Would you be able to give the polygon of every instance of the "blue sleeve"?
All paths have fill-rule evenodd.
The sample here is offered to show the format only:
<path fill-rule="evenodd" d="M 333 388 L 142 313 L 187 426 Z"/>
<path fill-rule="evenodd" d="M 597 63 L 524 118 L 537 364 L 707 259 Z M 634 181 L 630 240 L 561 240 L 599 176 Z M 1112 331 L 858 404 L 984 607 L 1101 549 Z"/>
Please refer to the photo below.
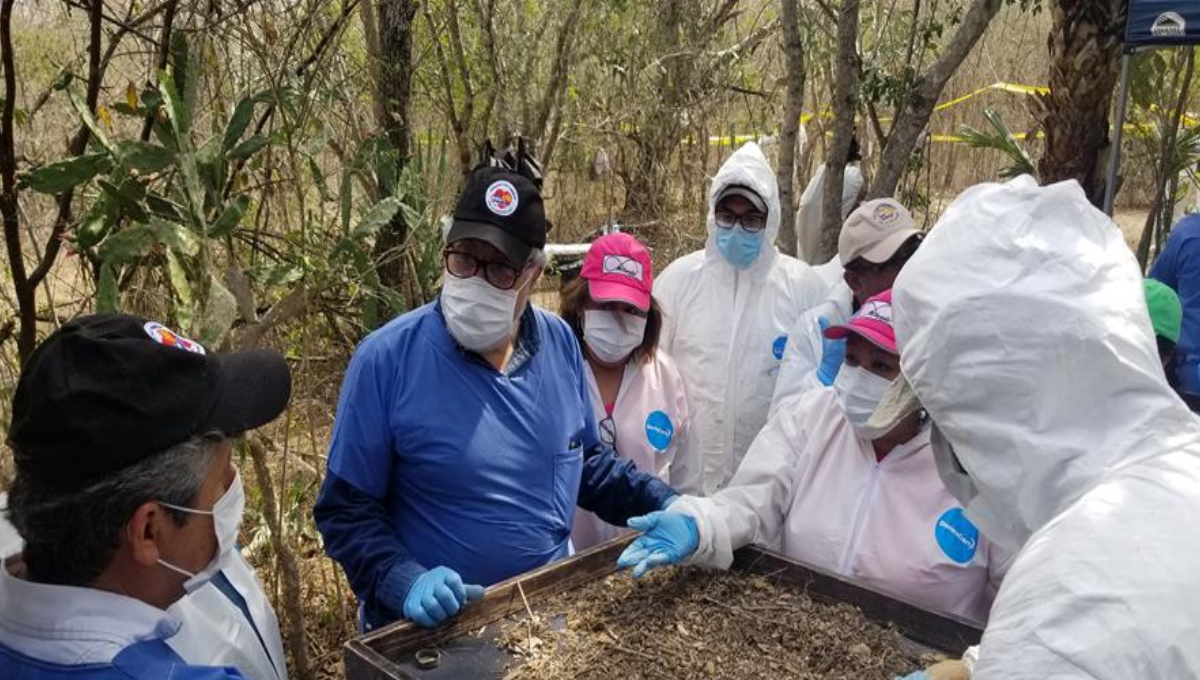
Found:
<path fill-rule="evenodd" d="M 426 568 L 415 561 L 401 543 L 385 504 L 395 452 L 388 415 L 391 411 L 395 367 L 390 358 L 400 354 L 394 347 L 383 345 L 376 335 L 365 340 L 352 359 L 344 380 L 330 445 L 329 470 L 314 510 L 314 518 L 324 541 L 326 552 L 342 566 L 355 593 L 363 604 L 368 626 L 372 627 L 401 618 L 404 598 L 413 582 Z"/>
<path fill-rule="evenodd" d="M 638 470 L 632 461 L 618 458 L 614 449 L 608 445 L 598 443 L 586 450 L 578 498 L 579 507 L 594 513 L 607 523 L 624 527 L 630 518 L 647 514 L 664 508 L 668 500 L 677 495 L 673 488 L 658 478 Z"/>
<path fill-rule="evenodd" d="M 575 344 L 573 368 L 579 385 L 580 398 L 585 412 L 584 447 L 584 461 L 577 503 L 579 507 L 594 513 L 604 521 L 617 526 L 625 526 L 629 518 L 643 515 L 663 508 L 667 500 L 678 494 L 668 485 L 652 475 L 639 471 L 631 461 L 618 458 L 612 446 L 601 442 L 591 403 L 591 397 L 582 363 L 582 354 L 572 334 L 571 339 Z"/>
<path fill-rule="evenodd" d="M 1176 232 L 1169 237 L 1166 245 L 1150 269 L 1149 277 L 1159 281 L 1174 290 L 1178 291 L 1179 254 L 1180 256 L 1181 243 L 1184 239 L 1181 233 Z"/>
<path fill-rule="evenodd" d="M 391 475 L 392 464 L 395 454 L 389 416 L 392 411 L 394 375 L 396 368 L 389 356 L 399 353 L 397 348 L 385 345 L 377 336 L 370 336 L 362 343 L 352 358 L 344 378 L 331 438 L 328 466 L 331 471 L 363 492 L 377 499 L 385 498 Z"/>
<path fill-rule="evenodd" d="M 368 630 L 402 618 L 404 598 L 412 584 L 427 569 L 416 561 L 397 537 L 384 504 L 331 472 L 325 479 L 314 510 L 316 525 L 322 536 L 327 554 L 341 565 L 353 590 L 363 604 L 365 622 Z"/>

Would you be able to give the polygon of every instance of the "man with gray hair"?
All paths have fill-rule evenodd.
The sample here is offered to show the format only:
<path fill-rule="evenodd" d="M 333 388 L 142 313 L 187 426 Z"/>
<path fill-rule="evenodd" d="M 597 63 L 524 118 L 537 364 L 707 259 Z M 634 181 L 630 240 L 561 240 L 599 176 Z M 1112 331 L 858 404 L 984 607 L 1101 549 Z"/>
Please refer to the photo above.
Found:
<path fill-rule="evenodd" d="M 269 350 L 210 356 L 202 346 L 154 322 L 127 315 L 93 315 L 71 321 L 46 339 L 25 364 L 14 396 L 8 441 L 15 455 L 16 475 L 8 494 L 8 517 L 24 540 L 23 552 L 0 569 L 0 667 L 20 680 L 152 680 L 231 679 L 244 677 L 236 668 L 194 665 L 169 644 L 185 624 L 167 610 L 175 603 L 214 581 L 233 560 L 244 502 L 241 480 L 232 462 L 233 437 L 270 422 L 282 412 L 290 395 L 290 373 L 283 357 Z M 211 649 L 238 643 L 214 635 L 206 642 Z"/>
<path fill-rule="evenodd" d="M 405 617 L 427 627 L 439 625 L 483 593 L 483 587 L 566 556 L 576 504 L 619 526 L 634 516 L 663 508 L 676 495 L 664 482 L 639 471 L 600 440 L 578 342 L 565 321 L 528 303 L 543 267 L 547 222 L 534 180 L 505 168 L 487 167 L 473 171 L 456 207 L 446 241 L 444 285 L 437 301 L 401 316 L 366 338 L 356 351 L 345 377 L 332 437 L 328 473 L 314 512 L 327 552 L 342 565 L 362 605 L 362 623 L 367 629 Z"/>

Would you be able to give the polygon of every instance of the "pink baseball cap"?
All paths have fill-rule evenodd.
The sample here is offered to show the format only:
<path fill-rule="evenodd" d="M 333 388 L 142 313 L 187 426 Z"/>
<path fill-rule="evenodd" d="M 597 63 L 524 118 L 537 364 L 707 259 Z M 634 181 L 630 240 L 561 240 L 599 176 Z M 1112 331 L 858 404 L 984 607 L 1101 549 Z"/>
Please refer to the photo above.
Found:
<path fill-rule="evenodd" d="M 590 295 L 596 302 L 624 302 L 646 311 L 650 309 L 653 272 L 650 255 L 646 248 L 633 236 L 623 233 L 613 233 L 601 237 L 592 243 L 585 257 L 580 276 L 588 281 Z"/>
<path fill-rule="evenodd" d="M 852 317 L 848 323 L 827 328 L 824 332 L 825 337 L 831 339 L 843 339 L 854 333 L 866 339 L 882 349 L 894 354 L 898 353 L 893 326 L 892 303 L 892 291 L 888 290 L 868 299 Z"/>

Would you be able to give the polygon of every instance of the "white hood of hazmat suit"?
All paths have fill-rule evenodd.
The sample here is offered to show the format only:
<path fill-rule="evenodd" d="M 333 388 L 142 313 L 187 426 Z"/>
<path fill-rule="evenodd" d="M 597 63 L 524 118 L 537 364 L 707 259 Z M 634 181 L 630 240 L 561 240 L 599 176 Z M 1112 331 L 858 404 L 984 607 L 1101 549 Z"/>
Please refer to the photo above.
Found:
<path fill-rule="evenodd" d="M 1200 423 L 1166 384 L 1144 300 L 1141 271 L 1115 223 L 1091 205 L 1074 181 L 1041 188 L 1024 176 L 1004 185 L 988 184 L 968 189 L 952 204 L 899 276 L 893 291 L 895 324 L 903 372 L 936 426 L 934 453 L 944 480 L 985 535 L 998 544 L 1020 549 L 994 603 L 973 680 L 1028 678 L 1194 678 L 1200 676 Z"/>

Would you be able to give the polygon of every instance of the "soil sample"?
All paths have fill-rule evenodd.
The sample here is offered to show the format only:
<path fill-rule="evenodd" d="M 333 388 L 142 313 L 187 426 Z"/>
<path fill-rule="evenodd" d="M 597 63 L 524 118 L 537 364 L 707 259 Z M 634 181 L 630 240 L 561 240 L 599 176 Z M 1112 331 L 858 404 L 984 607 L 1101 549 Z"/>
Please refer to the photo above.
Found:
<path fill-rule="evenodd" d="M 817 602 L 798 590 L 772 583 L 767 577 L 692 569 L 660 569 L 636 581 L 624 571 L 543 602 L 533 612 L 505 621 L 499 643 L 515 656 L 505 675 L 506 680 L 565 678 L 718 678 L 763 680 L 767 678 L 889 680 L 919 668 L 929 659 L 920 659 L 903 650 L 899 633 L 870 621 L 855 606 Z"/>

